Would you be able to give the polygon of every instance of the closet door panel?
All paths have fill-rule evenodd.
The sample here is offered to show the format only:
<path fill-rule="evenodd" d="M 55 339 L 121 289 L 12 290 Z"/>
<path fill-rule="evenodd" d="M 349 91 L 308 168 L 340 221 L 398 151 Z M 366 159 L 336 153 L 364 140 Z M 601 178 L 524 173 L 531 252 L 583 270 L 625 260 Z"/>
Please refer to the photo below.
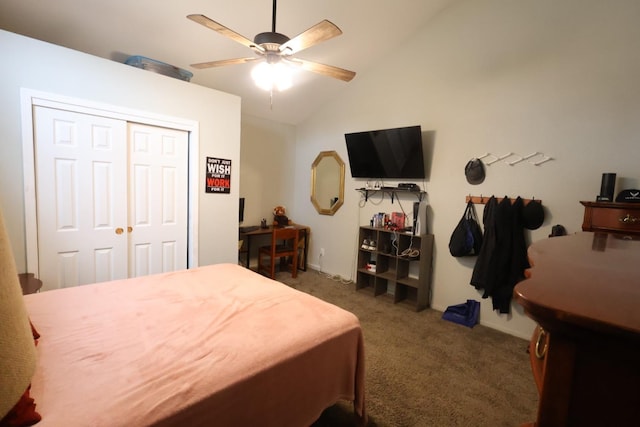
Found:
<path fill-rule="evenodd" d="M 43 289 L 52 289 L 123 278 L 127 278 L 127 233 L 118 233 L 118 229 L 126 228 L 127 214 L 126 201 L 117 195 L 127 195 L 126 122 L 97 116 L 37 106 L 34 110 L 34 146 L 36 171 L 38 234 L 38 257 L 40 277 L 44 284 Z"/>
<path fill-rule="evenodd" d="M 131 230 L 129 241 L 132 255 L 130 259 L 130 276 L 135 277 L 187 268 L 187 249 L 188 159 L 188 132 L 133 123 L 129 123 L 130 190 L 129 199 L 130 210 L 129 214 Z"/>

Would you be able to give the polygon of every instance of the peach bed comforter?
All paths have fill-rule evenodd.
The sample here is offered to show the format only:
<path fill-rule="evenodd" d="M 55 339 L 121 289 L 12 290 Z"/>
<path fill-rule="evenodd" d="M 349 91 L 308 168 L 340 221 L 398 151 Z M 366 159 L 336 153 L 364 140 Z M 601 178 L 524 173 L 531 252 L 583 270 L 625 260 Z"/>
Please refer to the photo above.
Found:
<path fill-rule="evenodd" d="M 222 264 L 171 273 L 64 289 L 24 296 L 32 321 L 41 336 L 37 347 L 39 360 L 31 391 L 43 419 L 38 426 L 234 426 L 308 426 L 329 406 L 341 399 L 353 401 L 356 414 L 364 419 L 364 366 L 363 339 L 358 319 L 351 313 L 236 265 Z"/>

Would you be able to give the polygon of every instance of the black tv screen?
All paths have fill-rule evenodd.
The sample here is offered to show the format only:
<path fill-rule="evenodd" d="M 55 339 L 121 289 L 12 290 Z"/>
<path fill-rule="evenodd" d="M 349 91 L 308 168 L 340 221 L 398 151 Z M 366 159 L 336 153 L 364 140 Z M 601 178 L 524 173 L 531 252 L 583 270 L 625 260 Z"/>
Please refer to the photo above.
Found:
<path fill-rule="evenodd" d="M 385 179 L 425 179 L 425 173 L 421 127 L 416 126 L 349 133 L 345 135 L 351 173 L 353 178 Z"/>

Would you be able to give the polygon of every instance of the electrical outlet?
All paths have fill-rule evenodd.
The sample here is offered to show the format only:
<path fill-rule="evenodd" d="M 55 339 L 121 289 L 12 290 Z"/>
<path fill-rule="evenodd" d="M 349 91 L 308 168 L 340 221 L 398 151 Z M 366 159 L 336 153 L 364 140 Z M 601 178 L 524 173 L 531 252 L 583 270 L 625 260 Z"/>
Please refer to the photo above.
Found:
<path fill-rule="evenodd" d="M 324 248 L 321 248 L 320 251 L 320 255 L 321 257 L 325 255 L 325 251 Z"/>

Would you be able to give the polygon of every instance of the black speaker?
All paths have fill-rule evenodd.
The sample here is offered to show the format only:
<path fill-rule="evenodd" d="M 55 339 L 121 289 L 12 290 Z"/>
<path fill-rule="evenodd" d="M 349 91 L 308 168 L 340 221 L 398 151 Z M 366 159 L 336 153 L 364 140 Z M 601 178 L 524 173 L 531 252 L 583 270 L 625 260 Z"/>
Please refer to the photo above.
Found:
<path fill-rule="evenodd" d="M 244 215 L 245 199 L 244 197 L 240 197 L 239 200 L 239 221 L 241 224 L 244 220 Z"/>
<path fill-rule="evenodd" d="M 413 225 L 412 232 L 414 236 L 416 233 L 417 224 L 419 209 L 419 202 L 414 202 L 413 207 Z"/>
<path fill-rule="evenodd" d="M 597 198 L 598 201 L 614 201 L 614 194 L 616 178 L 616 173 L 603 173 L 602 176 L 600 194 Z"/>

